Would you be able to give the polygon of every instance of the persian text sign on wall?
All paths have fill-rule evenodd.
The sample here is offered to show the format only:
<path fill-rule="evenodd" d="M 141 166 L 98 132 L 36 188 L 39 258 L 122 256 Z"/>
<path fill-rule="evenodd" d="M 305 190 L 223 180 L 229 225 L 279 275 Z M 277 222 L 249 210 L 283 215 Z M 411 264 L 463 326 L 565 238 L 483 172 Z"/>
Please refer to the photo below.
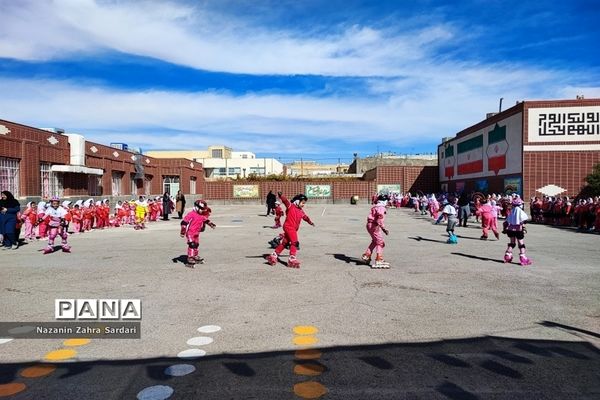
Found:
<path fill-rule="evenodd" d="M 567 142 L 590 141 L 600 141 L 600 106 L 591 106 L 589 107 L 567 107 L 545 108 L 530 108 L 528 111 L 528 142 Z"/>
<path fill-rule="evenodd" d="M 307 197 L 310 198 L 331 197 L 331 185 L 306 185 L 305 188 Z"/>
<path fill-rule="evenodd" d="M 377 186 L 377 190 L 378 194 L 382 194 L 401 193 L 401 185 L 399 184 L 378 184 Z"/>
<path fill-rule="evenodd" d="M 259 198 L 259 185 L 233 185 L 233 198 Z"/>

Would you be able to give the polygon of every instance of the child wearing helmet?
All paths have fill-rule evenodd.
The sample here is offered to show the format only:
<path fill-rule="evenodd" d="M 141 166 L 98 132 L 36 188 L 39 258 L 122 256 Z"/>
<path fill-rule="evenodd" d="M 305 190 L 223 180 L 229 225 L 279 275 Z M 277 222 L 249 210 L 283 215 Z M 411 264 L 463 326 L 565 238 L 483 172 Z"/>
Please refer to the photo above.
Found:
<path fill-rule="evenodd" d="M 503 233 L 506 233 L 510 240 L 507 247 L 504 257 L 504 262 L 508 263 L 512 262 L 513 256 L 512 251 L 517 243 L 519 248 L 520 264 L 524 266 L 532 264 L 531 260 L 526 256 L 526 247 L 524 241 L 524 236 L 526 232 L 524 225 L 529 218 L 527 214 L 522 210 L 523 204 L 521 199 L 518 195 L 514 195 L 512 201 L 512 209 L 504 224 L 504 229 Z"/>
<path fill-rule="evenodd" d="M 371 242 L 362 256 L 362 260 L 367 264 L 371 264 L 372 253 L 375 251 L 376 255 L 375 263 L 370 267 L 375 268 L 389 268 L 389 263 L 385 262 L 383 258 L 383 249 L 385 246 L 384 238 L 382 232 L 386 235 L 389 233 L 385 226 L 386 207 L 390 198 L 385 194 L 380 194 L 377 198 L 377 202 L 372 206 L 369 214 L 367 217 L 366 229 L 371 237 Z"/>
<path fill-rule="evenodd" d="M 276 229 L 282 227 L 281 222 L 281 217 L 282 217 L 284 213 L 281 207 L 281 203 L 279 201 L 275 201 L 274 206 L 275 219 L 274 217 L 275 225 L 271 228 Z"/>
<path fill-rule="evenodd" d="M 180 237 L 185 237 L 188 245 L 186 267 L 193 268 L 196 263 L 203 263 L 203 259 L 199 257 L 198 246 L 199 248 L 199 233 L 205 230 L 205 226 L 208 225 L 213 229 L 217 226 L 208 219 L 211 211 L 206 202 L 202 200 L 196 200 L 194 203 L 193 210 L 187 213 L 181 223 Z"/>
<path fill-rule="evenodd" d="M 67 228 L 69 222 L 70 216 L 69 212 L 60 205 L 60 201 L 58 197 L 55 196 L 50 199 L 50 207 L 48 207 L 39 222 L 46 221 L 48 228 L 48 244 L 42 253 L 47 254 L 54 252 L 54 242 L 57 235 L 61 237 L 61 242 L 62 252 L 71 253 L 71 248 L 67 242 L 68 233 Z"/>
<path fill-rule="evenodd" d="M 297 232 L 303 219 L 312 226 L 316 226 L 307 215 L 302 211 L 308 198 L 303 194 L 298 194 L 290 201 L 279 191 L 278 196 L 286 207 L 286 218 L 283 225 L 284 235 L 283 239 L 271 255 L 267 256 L 267 261 L 271 266 L 276 264 L 279 256 L 289 242 L 290 248 L 290 255 L 288 261 L 288 267 L 295 268 L 300 268 L 300 261 L 296 258 L 297 250 L 299 244 Z"/>

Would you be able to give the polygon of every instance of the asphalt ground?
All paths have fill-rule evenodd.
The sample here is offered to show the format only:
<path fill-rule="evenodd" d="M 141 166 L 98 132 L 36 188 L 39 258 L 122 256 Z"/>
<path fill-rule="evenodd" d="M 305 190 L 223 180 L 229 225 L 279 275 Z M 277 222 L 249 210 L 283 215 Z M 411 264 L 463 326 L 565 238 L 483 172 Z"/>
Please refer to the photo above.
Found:
<path fill-rule="evenodd" d="M 214 205 L 212 219 L 218 228 L 201 233 L 200 254 L 206 261 L 194 269 L 184 268 L 185 241 L 179 237 L 179 220 L 152 222 L 144 232 L 127 227 L 94 231 L 69 237 L 74 252 L 42 255 L 43 242 L 28 243 L 17 250 L 0 251 L 0 319 L 5 322 L 54 321 L 54 299 L 140 299 L 142 303 L 141 339 L 96 339 L 66 342 L 62 339 L 0 339 L 0 398 L 23 399 L 292 399 L 296 398 L 367 399 L 595 399 L 600 398 L 600 236 L 529 224 L 526 242 L 532 266 L 502 263 L 507 238 L 480 241 L 481 232 L 473 218 L 469 227 L 457 229 L 459 244 L 446 244 L 445 225 L 433 225 L 431 220 L 407 209 L 388 209 L 385 257 L 392 267 L 388 270 L 373 270 L 359 261 L 370 239 L 364 227 L 369 207 L 365 206 L 308 204 L 305 210 L 317 226 L 302 225 L 299 232 L 301 269 L 285 268 L 285 260 L 276 266 L 266 264 L 263 257 L 271 251 L 267 243 L 279 233 L 261 205 Z M 197 358 L 179 358 L 181 351 L 197 352 Z"/>

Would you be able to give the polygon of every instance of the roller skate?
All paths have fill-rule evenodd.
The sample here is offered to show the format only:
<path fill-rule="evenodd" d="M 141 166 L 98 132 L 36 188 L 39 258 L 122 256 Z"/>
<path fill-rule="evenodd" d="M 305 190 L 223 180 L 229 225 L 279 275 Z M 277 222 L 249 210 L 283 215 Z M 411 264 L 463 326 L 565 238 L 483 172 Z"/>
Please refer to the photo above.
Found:
<path fill-rule="evenodd" d="M 278 256 L 276 253 L 272 253 L 266 257 L 267 263 L 272 266 L 276 265 L 278 261 Z"/>
<path fill-rule="evenodd" d="M 53 253 L 54 252 L 54 248 L 50 246 L 47 246 L 43 251 L 43 253 L 44 255 Z"/>
<path fill-rule="evenodd" d="M 488 236 L 484 235 L 483 234 L 480 238 L 480 240 L 487 240 L 488 238 Z"/>
<path fill-rule="evenodd" d="M 522 254 L 518 257 L 520 257 L 520 265 L 524 266 L 531 265 L 532 263 L 532 262 L 526 255 Z"/>
<path fill-rule="evenodd" d="M 300 262 L 296 257 L 292 256 L 290 256 L 290 258 L 288 260 L 288 267 L 291 268 L 300 268 Z"/>
<path fill-rule="evenodd" d="M 194 257 L 189 257 L 188 256 L 187 261 L 185 264 L 186 267 L 189 268 L 193 269 L 196 263 L 196 261 Z"/>
<path fill-rule="evenodd" d="M 389 263 L 384 260 L 383 258 L 379 257 L 377 257 L 374 264 L 370 267 L 372 268 L 375 269 L 389 269 L 390 267 Z"/>
<path fill-rule="evenodd" d="M 453 234 L 450 234 L 449 239 L 447 241 L 448 244 L 457 244 L 458 242 L 457 236 Z"/>
<path fill-rule="evenodd" d="M 194 256 L 193 258 L 197 264 L 204 264 L 204 259 L 198 256 Z"/>
<path fill-rule="evenodd" d="M 504 256 L 504 263 L 511 263 L 513 259 L 513 254 L 510 252 L 506 252 Z"/>
<path fill-rule="evenodd" d="M 365 253 L 361 257 L 362 261 L 367 265 L 370 265 L 371 263 L 371 255 L 369 255 Z"/>
<path fill-rule="evenodd" d="M 63 245 L 65 246 L 62 246 L 62 252 L 67 253 L 71 253 L 71 247 L 67 245 Z"/>

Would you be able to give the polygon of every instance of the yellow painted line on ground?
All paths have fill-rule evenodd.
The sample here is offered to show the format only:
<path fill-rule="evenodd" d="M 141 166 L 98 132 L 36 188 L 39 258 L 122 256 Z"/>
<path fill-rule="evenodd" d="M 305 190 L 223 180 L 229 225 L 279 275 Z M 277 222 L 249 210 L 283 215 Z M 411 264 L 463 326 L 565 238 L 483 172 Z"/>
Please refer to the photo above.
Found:
<path fill-rule="evenodd" d="M 7 397 L 21 392 L 26 389 L 26 385 L 22 383 L 10 383 L 6 384 L 0 384 L 0 397 Z"/>
<path fill-rule="evenodd" d="M 297 335 L 313 335 L 317 333 L 318 333 L 318 328 L 317 328 L 313 326 L 296 326 L 293 328 L 293 332 Z"/>
<path fill-rule="evenodd" d="M 296 345 L 302 346 L 306 346 L 316 344 L 319 340 L 315 337 L 311 336 L 297 336 L 293 338 L 293 343 Z"/>
<path fill-rule="evenodd" d="M 89 344 L 91 341 L 91 339 L 79 338 L 76 338 L 72 339 L 68 339 L 63 342 L 63 345 L 66 346 L 80 346 Z"/>
<path fill-rule="evenodd" d="M 51 374 L 58 368 L 54 365 L 48 364 L 38 364 L 40 365 L 35 365 L 27 368 L 20 372 L 20 376 L 27 378 L 33 378 L 42 377 Z"/>
<path fill-rule="evenodd" d="M 294 368 L 294 372 L 296 375 L 311 376 L 317 376 L 322 374 L 325 369 L 323 365 L 311 363 L 304 363 L 302 364 L 297 364 Z"/>
<path fill-rule="evenodd" d="M 317 382 L 309 381 L 307 382 L 302 382 L 294 385 L 294 393 L 298 396 L 307 399 L 316 399 L 326 394 L 328 391 L 323 385 Z"/>
<path fill-rule="evenodd" d="M 303 360 L 318 359 L 320 358 L 322 354 L 319 350 L 313 349 L 303 349 L 301 350 L 297 350 L 295 353 L 295 357 L 298 359 Z"/>
<path fill-rule="evenodd" d="M 45 359 L 51 361 L 67 360 L 75 356 L 77 353 L 75 350 L 71 349 L 61 349 L 53 351 L 52 351 L 46 354 Z"/>

